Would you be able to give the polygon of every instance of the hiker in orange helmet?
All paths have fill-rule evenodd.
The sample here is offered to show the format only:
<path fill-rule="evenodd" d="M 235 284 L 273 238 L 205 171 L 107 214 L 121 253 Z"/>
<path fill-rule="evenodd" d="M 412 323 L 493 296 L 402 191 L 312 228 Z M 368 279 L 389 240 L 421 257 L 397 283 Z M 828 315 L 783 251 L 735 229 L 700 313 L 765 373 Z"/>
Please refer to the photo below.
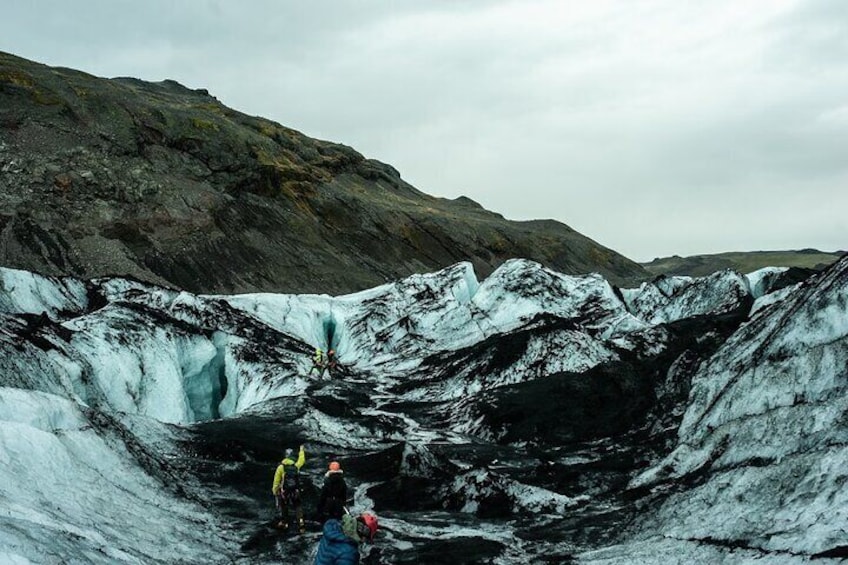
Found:
<path fill-rule="evenodd" d="M 320 521 L 324 522 L 329 519 L 333 518 L 339 520 L 344 515 L 344 508 L 347 497 L 347 487 L 340 464 L 336 461 L 332 461 L 329 465 L 320 495 L 318 506 L 318 516 Z"/>
<path fill-rule="evenodd" d="M 329 376 L 332 377 L 334 371 L 338 368 L 338 363 L 336 353 L 332 348 L 327 352 L 326 367 Z"/>

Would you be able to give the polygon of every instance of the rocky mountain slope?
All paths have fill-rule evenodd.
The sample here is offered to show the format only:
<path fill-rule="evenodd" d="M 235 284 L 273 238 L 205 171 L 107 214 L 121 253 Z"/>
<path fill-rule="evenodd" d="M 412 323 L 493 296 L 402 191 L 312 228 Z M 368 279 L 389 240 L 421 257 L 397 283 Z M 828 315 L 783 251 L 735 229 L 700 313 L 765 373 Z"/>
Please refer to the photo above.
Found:
<path fill-rule="evenodd" d="M 621 291 L 597 275 L 569 276 L 525 260 L 509 261 L 480 281 L 469 262 L 344 296 L 254 294 L 231 296 L 191 294 L 125 279 L 51 278 L 0 268 L 0 445 L 15 456 L 0 459 L 0 483 L 6 511 L 0 515 L 0 559 L 40 562 L 58 559 L 98 562 L 308 562 L 317 542 L 319 524 L 310 524 L 307 535 L 290 537 L 267 526 L 271 518 L 270 479 L 285 446 L 307 444 L 306 511 L 311 517 L 326 462 L 338 458 L 354 491 L 353 509 L 374 509 L 383 525 L 376 544 L 363 549 L 364 563 L 716 563 L 834 561 L 846 556 L 845 473 L 848 258 L 806 281 L 787 285 L 781 268 L 745 275 L 729 271 L 706 278 L 667 277 Z M 308 377 L 312 348 L 336 347 L 343 365 L 328 380 Z"/>
<path fill-rule="evenodd" d="M 825 252 L 812 249 L 805 250 L 734 252 L 683 257 L 677 256 L 658 258 L 642 265 L 648 272 L 658 275 L 706 276 L 725 269 L 733 269 L 743 273 L 752 272 L 767 267 L 787 267 L 799 269 L 798 280 L 808 277 L 811 270 L 819 271 L 832 264 L 845 254 L 845 251 Z"/>
<path fill-rule="evenodd" d="M 640 266 L 555 221 L 513 222 L 486 210 L 467 198 L 452 200 L 430 197 L 407 184 L 393 167 L 367 158 L 348 147 L 311 138 L 271 121 L 230 110 L 204 90 L 190 90 L 173 81 L 149 83 L 129 78 L 103 79 L 70 69 L 52 68 L 0 52 L 0 264 L 53 275 L 72 275 L 84 278 L 117 274 L 197 292 L 287 291 L 340 293 L 363 289 L 410 274 L 438 269 L 459 261 L 468 260 L 484 276 L 511 257 L 529 258 L 565 273 L 599 272 L 616 283 L 647 277 Z"/>

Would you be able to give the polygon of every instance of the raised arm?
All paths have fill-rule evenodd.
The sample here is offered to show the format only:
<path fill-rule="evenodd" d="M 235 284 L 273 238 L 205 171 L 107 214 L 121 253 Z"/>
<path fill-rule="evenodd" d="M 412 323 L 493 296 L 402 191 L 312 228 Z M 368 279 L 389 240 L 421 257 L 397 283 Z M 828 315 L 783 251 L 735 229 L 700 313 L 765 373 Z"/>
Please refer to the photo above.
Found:
<path fill-rule="evenodd" d="M 299 453 L 297 461 L 296 460 L 295 465 L 299 471 L 301 468 L 305 463 L 306 459 L 304 447 L 305 446 L 301 445 L 299 451 Z"/>

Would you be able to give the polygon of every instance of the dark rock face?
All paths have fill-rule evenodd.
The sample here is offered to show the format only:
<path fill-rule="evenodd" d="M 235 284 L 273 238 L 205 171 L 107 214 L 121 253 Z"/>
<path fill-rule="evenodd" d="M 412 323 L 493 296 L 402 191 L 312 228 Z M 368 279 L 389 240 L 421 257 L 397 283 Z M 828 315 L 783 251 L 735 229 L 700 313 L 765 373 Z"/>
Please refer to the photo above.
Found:
<path fill-rule="evenodd" d="M 393 167 L 368 159 L 346 146 L 312 139 L 268 120 L 248 116 L 227 108 L 205 91 L 190 90 L 174 82 L 149 83 L 129 78 L 107 80 L 66 69 L 53 69 L 0 52 L 0 264 L 48 274 L 84 277 L 123 275 L 198 292 L 282 291 L 343 293 L 366 288 L 416 272 L 430 271 L 467 259 L 484 277 L 509 257 L 527 257 L 566 273 L 600 272 L 614 282 L 623 283 L 646 277 L 641 267 L 555 221 L 511 222 L 465 198 L 449 200 L 428 196 L 405 183 Z"/>

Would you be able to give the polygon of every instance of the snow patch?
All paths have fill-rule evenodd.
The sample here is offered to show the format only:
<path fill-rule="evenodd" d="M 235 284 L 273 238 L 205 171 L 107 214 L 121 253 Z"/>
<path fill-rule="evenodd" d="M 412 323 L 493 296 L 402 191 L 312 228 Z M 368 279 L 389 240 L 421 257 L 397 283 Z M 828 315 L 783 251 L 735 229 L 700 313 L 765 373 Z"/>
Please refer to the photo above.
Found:
<path fill-rule="evenodd" d="M 81 312 L 86 308 L 88 303 L 86 287 L 83 282 L 70 278 L 59 278 L 45 277 L 37 274 L 19 270 L 0 267 L 0 313 L 14 314 L 18 313 L 39 314 L 44 313 L 55 319 L 60 311 Z"/>

